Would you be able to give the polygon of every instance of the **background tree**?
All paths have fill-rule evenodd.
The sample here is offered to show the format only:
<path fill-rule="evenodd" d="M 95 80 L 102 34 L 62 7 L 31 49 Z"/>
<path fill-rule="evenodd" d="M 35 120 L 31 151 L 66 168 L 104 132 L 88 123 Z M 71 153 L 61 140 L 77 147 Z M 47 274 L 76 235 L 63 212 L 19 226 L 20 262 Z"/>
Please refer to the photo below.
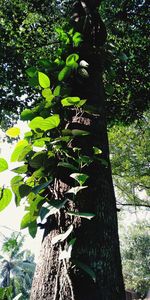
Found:
<path fill-rule="evenodd" d="M 125 126 L 119 123 L 115 125 L 109 129 L 109 141 L 110 145 L 111 159 L 113 174 L 114 184 L 116 188 L 117 196 L 117 202 L 119 207 L 130 206 L 141 206 L 149 208 L 150 206 L 149 191 L 150 193 L 149 176 L 149 155 L 150 151 L 149 146 L 149 125 L 150 119 L 149 112 L 146 112 L 140 121 L 136 121 L 129 126 Z"/>
<path fill-rule="evenodd" d="M 149 249 L 150 245 L 149 223 L 145 222 L 139 222 L 132 225 L 128 226 L 128 230 L 124 229 L 121 235 L 121 250 L 122 256 L 123 270 L 126 288 L 136 291 L 139 295 L 140 298 L 144 299 L 146 296 L 149 289 L 150 281 L 149 271 L 150 259 Z"/>
<path fill-rule="evenodd" d="M 13 233 L 11 236 L 4 241 L 2 246 L 0 258 L 0 263 L 1 269 L 0 276 L 1 282 L 0 286 L 4 288 L 11 288 L 11 297 L 16 297 L 20 292 L 22 295 L 21 299 L 27 299 L 29 296 L 32 282 L 32 278 L 34 273 L 35 268 L 34 257 L 30 252 L 26 250 L 22 250 L 23 243 L 24 241 L 24 237 L 19 234 Z"/>

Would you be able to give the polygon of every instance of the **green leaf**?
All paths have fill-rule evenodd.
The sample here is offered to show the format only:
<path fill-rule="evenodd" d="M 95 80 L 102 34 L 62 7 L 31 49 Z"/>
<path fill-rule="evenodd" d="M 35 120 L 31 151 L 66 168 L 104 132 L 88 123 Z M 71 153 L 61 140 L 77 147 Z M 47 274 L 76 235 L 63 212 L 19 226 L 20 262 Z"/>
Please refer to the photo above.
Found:
<path fill-rule="evenodd" d="M 61 81 L 62 81 L 69 77 L 69 76 L 71 72 L 71 67 L 69 67 L 65 66 L 60 72 L 58 75 L 58 80 Z"/>
<path fill-rule="evenodd" d="M 79 191 L 88 187 L 89 186 L 76 186 L 78 187 L 74 187 L 68 190 L 66 193 L 72 193 L 76 195 Z"/>
<path fill-rule="evenodd" d="M 69 176 L 72 177 L 74 179 L 82 186 L 89 177 L 87 174 L 81 173 L 73 173 Z"/>
<path fill-rule="evenodd" d="M 16 127 L 13 127 L 11 128 L 6 131 L 6 135 L 10 137 L 15 138 L 19 135 L 20 135 L 20 128 Z"/>
<path fill-rule="evenodd" d="M 90 267 L 83 263 L 78 260 L 72 260 L 72 261 L 75 265 L 83 270 L 89 275 L 90 275 L 90 277 L 94 280 L 92 281 L 96 282 L 96 274 L 95 273 Z"/>
<path fill-rule="evenodd" d="M 34 67 L 31 67 L 27 69 L 26 72 L 28 76 L 32 78 L 33 77 L 34 77 L 37 71 L 38 70 Z"/>
<path fill-rule="evenodd" d="M 62 234 L 60 234 L 52 238 L 52 242 L 51 240 L 52 245 L 56 244 L 58 242 L 62 242 L 63 241 L 69 236 L 73 229 L 73 225 L 70 225 L 70 226 L 66 232 Z"/>
<path fill-rule="evenodd" d="M 60 96 L 61 88 L 61 86 L 59 85 L 57 87 L 56 85 L 56 89 L 55 87 L 53 94 L 54 94 L 54 96 L 58 97 L 56 96 Z"/>
<path fill-rule="evenodd" d="M 53 97 L 52 92 L 50 88 L 48 88 L 43 90 L 42 91 L 42 95 L 45 99 L 46 97 L 46 100 L 52 100 L 54 96 Z"/>
<path fill-rule="evenodd" d="M 50 86 L 50 81 L 49 77 L 45 74 L 41 72 L 38 72 L 38 77 L 39 83 L 42 88 L 49 88 Z"/>
<path fill-rule="evenodd" d="M 63 99 L 62 98 L 61 103 L 63 107 L 68 106 L 76 105 L 76 104 L 80 103 L 80 98 L 78 97 L 68 97 Z"/>
<path fill-rule="evenodd" d="M 77 129 L 73 129 L 72 131 L 72 135 L 75 136 L 83 136 L 90 135 L 90 132 L 89 132 L 82 130 Z"/>
<path fill-rule="evenodd" d="M 19 187 L 23 182 L 23 178 L 20 176 L 14 176 L 11 180 L 11 186 L 13 193 L 14 191 L 15 197 L 15 201 L 17 206 L 19 205 L 21 198 L 19 192 Z"/>
<path fill-rule="evenodd" d="M 0 211 L 4 210 L 9 204 L 10 203 L 12 198 L 12 194 L 11 190 L 7 188 L 3 189 L 0 188 Z"/>
<path fill-rule="evenodd" d="M 29 185 L 23 184 L 19 186 L 19 193 L 21 198 L 23 198 L 28 195 L 31 191 L 32 189 Z"/>
<path fill-rule="evenodd" d="M 28 145 L 25 147 L 24 148 L 20 154 L 19 153 L 18 160 L 19 162 L 24 161 L 27 154 L 32 151 L 32 147 L 29 145 Z"/>
<path fill-rule="evenodd" d="M 22 219 L 21 222 L 20 228 L 23 229 L 29 226 L 31 222 L 32 223 L 34 220 L 35 222 L 36 217 L 31 216 L 31 214 L 30 213 L 26 213 Z"/>
<path fill-rule="evenodd" d="M 36 115 L 35 112 L 34 112 L 30 109 L 26 109 L 22 111 L 21 116 L 21 120 L 25 121 L 32 120 L 35 116 Z"/>
<path fill-rule="evenodd" d="M 11 156 L 11 162 L 14 162 L 18 160 L 19 156 L 22 152 L 24 148 L 28 145 L 28 142 L 26 140 L 22 140 L 17 143 L 15 148 Z"/>
<path fill-rule="evenodd" d="M 53 180 L 53 178 L 50 179 L 50 180 L 41 184 L 36 186 L 33 188 L 32 187 L 32 192 L 35 194 L 37 194 L 42 190 L 46 188 Z"/>
<path fill-rule="evenodd" d="M 80 107 L 84 105 L 87 101 L 88 100 L 83 100 L 85 99 L 81 100 L 80 101 L 78 104 L 75 105 L 78 107 Z"/>
<path fill-rule="evenodd" d="M 35 238 L 37 231 L 37 223 L 38 222 L 34 221 L 30 223 L 28 227 L 29 233 L 33 239 L 34 238 Z"/>
<path fill-rule="evenodd" d="M 58 127 L 58 126 L 60 122 L 60 118 L 58 114 L 54 114 L 54 115 L 49 117 L 45 119 L 44 119 L 41 117 L 37 117 L 32 120 L 29 124 L 29 127 L 33 130 L 35 130 L 39 128 L 40 129 L 44 131 L 50 130 L 54 128 Z"/>
<path fill-rule="evenodd" d="M 67 214 L 73 216 L 71 215 L 76 216 L 78 216 L 82 218 L 87 218 L 85 219 L 91 220 L 94 216 L 95 218 L 95 214 L 91 213 L 82 212 L 68 211 L 67 210 Z"/>
<path fill-rule="evenodd" d="M 26 173 L 28 168 L 27 165 L 23 165 L 23 166 L 15 168 L 10 171 L 12 171 L 19 174 L 25 174 Z"/>
<path fill-rule="evenodd" d="M 58 166 L 62 167 L 73 170 L 74 171 L 78 171 L 78 168 L 77 168 L 73 165 L 69 163 L 64 162 L 60 162 L 59 161 Z"/>
<path fill-rule="evenodd" d="M 75 34 L 73 36 L 73 42 L 75 47 L 78 47 L 81 42 L 83 39 L 81 33 L 77 32 L 75 32 Z"/>
<path fill-rule="evenodd" d="M 7 161 L 3 158 L 0 158 L 0 172 L 2 172 L 8 169 L 8 165 Z"/>
<path fill-rule="evenodd" d="M 72 54 L 68 56 L 66 60 L 66 65 L 69 67 L 74 67 L 75 65 L 75 61 L 76 63 L 79 58 L 79 55 L 77 54 Z"/>

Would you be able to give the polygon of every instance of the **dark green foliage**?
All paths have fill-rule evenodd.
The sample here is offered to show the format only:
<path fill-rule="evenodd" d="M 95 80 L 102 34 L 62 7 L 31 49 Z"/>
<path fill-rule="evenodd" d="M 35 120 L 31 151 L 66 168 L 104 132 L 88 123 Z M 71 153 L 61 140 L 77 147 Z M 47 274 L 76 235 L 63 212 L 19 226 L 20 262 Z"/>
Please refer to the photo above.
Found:
<path fill-rule="evenodd" d="M 1 14 L 1 50 L 0 54 L 1 58 L 1 79 L 2 83 L 1 90 L 1 101 L 0 106 L 2 125 L 3 127 L 17 117 L 22 109 L 37 99 L 36 95 L 31 88 L 34 84 L 37 76 L 31 76 L 30 85 L 28 83 L 25 71 L 27 67 L 35 65 L 41 68 L 45 72 L 50 71 L 52 65 L 50 61 L 54 53 L 58 55 L 62 53 L 62 46 L 64 54 L 67 49 L 66 46 L 69 45 L 71 37 L 74 46 L 77 46 L 81 39 L 80 35 L 77 31 L 74 35 L 72 29 L 67 33 L 62 29 L 63 25 L 68 28 L 67 24 L 68 20 L 66 16 L 69 16 L 69 1 L 42 1 L 34 1 L 12 0 L 6 1 L 0 0 Z M 148 45 L 147 41 L 148 33 L 148 5 L 147 1 L 142 3 L 139 1 L 116 1 L 114 6 L 114 1 L 102 1 L 101 6 L 101 13 L 108 29 L 107 50 L 103 53 L 104 59 L 104 67 L 106 70 L 104 77 L 107 97 L 107 116 L 109 121 L 113 122 L 119 119 L 127 122 L 139 117 L 142 112 L 147 108 L 148 102 Z M 69 65 L 63 69 L 63 76 L 69 75 Z M 34 74 L 34 69 L 27 72 Z M 59 26 L 61 20 L 61 29 Z M 59 58 L 56 63 L 59 64 Z M 100 53 L 104 52 L 100 50 Z"/>

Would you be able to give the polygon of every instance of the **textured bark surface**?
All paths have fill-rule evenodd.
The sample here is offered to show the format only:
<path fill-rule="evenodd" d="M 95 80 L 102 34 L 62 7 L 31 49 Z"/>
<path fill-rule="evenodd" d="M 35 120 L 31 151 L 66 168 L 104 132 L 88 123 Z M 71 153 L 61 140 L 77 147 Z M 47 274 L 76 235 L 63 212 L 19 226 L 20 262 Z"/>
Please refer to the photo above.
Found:
<path fill-rule="evenodd" d="M 92 113 L 84 112 L 80 109 L 72 110 L 68 122 L 67 127 L 73 129 L 80 129 L 89 131 L 91 135 L 75 138 L 70 147 L 80 147 L 83 155 L 87 155 L 93 159 L 93 146 L 100 148 L 103 151 L 99 159 L 94 159 L 90 166 L 85 166 L 82 171 L 90 176 L 87 182 L 88 188 L 79 193 L 74 204 L 74 208 L 78 211 L 95 213 L 95 217 L 90 221 L 85 219 L 73 218 L 67 219 L 64 211 L 63 226 L 53 230 L 49 233 L 49 225 L 47 224 L 45 236 L 43 241 L 41 255 L 37 267 L 33 283 L 30 300 L 41 300 L 45 299 L 56 300 L 124 300 L 125 296 L 120 256 L 117 219 L 116 204 L 112 180 L 111 169 L 109 158 L 109 148 L 108 143 L 104 93 L 103 91 L 102 76 L 100 71 L 102 68 L 102 61 L 101 54 L 95 51 L 91 52 L 91 48 L 85 43 L 81 48 L 79 53 L 80 58 L 88 62 L 89 66 L 88 71 L 90 77 L 78 80 L 76 78 L 72 83 L 72 95 L 77 95 L 83 99 L 87 99 L 87 104 L 95 107 L 97 113 Z M 69 226 L 73 222 L 74 228 L 74 232 L 77 239 L 72 252 L 72 263 L 65 260 L 59 260 L 59 255 L 65 244 L 61 244 L 52 245 L 51 238 Z M 83 270 L 74 265 L 74 261 L 79 261 L 90 267 L 94 272 L 96 276 L 96 280 L 94 280 Z M 66 191 L 66 185 L 60 184 L 61 192 Z"/>

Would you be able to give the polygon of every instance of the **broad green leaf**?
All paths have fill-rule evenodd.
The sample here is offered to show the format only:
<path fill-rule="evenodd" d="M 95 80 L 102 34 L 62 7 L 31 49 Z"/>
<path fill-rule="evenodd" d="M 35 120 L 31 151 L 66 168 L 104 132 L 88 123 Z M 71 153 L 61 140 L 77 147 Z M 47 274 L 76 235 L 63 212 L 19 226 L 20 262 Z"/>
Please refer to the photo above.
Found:
<path fill-rule="evenodd" d="M 19 174 L 25 174 L 26 173 L 28 168 L 27 165 L 23 165 L 23 166 L 15 168 L 10 171 L 12 171 Z"/>
<path fill-rule="evenodd" d="M 32 120 L 29 124 L 29 127 L 33 130 L 40 129 L 44 131 L 50 130 L 54 128 L 58 127 L 58 126 L 60 122 L 60 118 L 58 114 L 54 114 L 54 115 L 49 117 L 45 119 L 44 119 L 41 117 L 37 117 Z"/>
<path fill-rule="evenodd" d="M 36 116 L 35 112 L 34 112 L 30 109 L 26 109 L 22 111 L 21 114 L 21 120 L 26 121 L 31 120 Z"/>
<path fill-rule="evenodd" d="M 34 221 L 30 223 L 28 227 L 29 233 L 32 237 L 33 238 L 35 238 L 37 231 L 37 223 L 38 222 Z"/>
<path fill-rule="evenodd" d="M 78 107 L 80 107 L 84 105 L 87 101 L 88 100 L 79 100 L 81 101 L 77 104 L 75 105 Z"/>
<path fill-rule="evenodd" d="M 28 145 L 24 147 L 22 151 L 19 155 L 17 161 L 18 159 L 18 162 L 24 161 L 27 154 L 32 151 L 32 147 L 29 145 Z"/>
<path fill-rule="evenodd" d="M 25 214 L 21 221 L 21 223 L 20 228 L 23 229 L 29 226 L 29 224 L 33 222 L 34 220 L 35 222 L 36 217 L 31 216 L 31 215 L 29 212 Z"/>
<path fill-rule="evenodd" d="M 71 177 L 77 181 L 80 185 L 81 187 L 89 177 L 87 174 L 81 173 L 73 173 L 69 176 Z"/>
<path fill-rule="evenodd" d="M 50 86 L 50 81 L 49 77 L 45 74 L 41 72 L 38 72 L 38 78 L 40 86 L 45 89 L 45 88 L 49 88 Z"/>
<path fill-rule="evenodd" d="M 55 87 L 53 94 L 54 94 L 54 96 L 58 97 L 56 96 L 60 96 L 61 88 L 61 86 L 59 85 L 57 87 L 56 85 L 56 89 Z"/>
<path fill-rule="evenodd" d="M 19 186 L 19 193 L 21 198 L 23 198 L 28 195 L 31 191 L 32 189 L 29 185 L 23 184 Z"/>
<path fill-rule="evenodd" d="M 52 242 L 51 240 L 52 245 L 56 244 L 58 242 L 62 242 L 63 241 L 69 236 L 73 229 L 73 225 L 70 225 L 70 226 L 66 232 L 62 234 L 60 234 L 52 238 Z"/>
<path fill-rule="evenodd" d="M 69 78 L 69 76 L 71 72 L 71 67 L 69 67 L 65 66 L 60 72 L 58 75 L 58 80 L 61 81 L 65 80 L 68 76 Z"/>
<path fill-rule="evenodd" d="M 42 138 L 36 139 L 34 143 L 33 142 L 33 146 L 38 147 L 44 147 L 45 146 L 45 142 L 50 142 L 50 138 L 48 137 L 44 137 L 46 138 Z"/>
<path fill-rule="evenodd" d="M 76 63 L 79 58 L 79 55 L 77 54 L 72 54 L 68 56 L 66 60 L 66 65 L 69 67 L 74 67 L 75 63 L 75 61 Z"/>
<path fill-rule="evenodd" d="M 83 136 L 90 135 L 90 133 L 86 131 L 77 129 L 73 129 L 72 131 L 72 135 L 75 136 Z"/>
<path fill-rule="evenodd" d="M 83 189 L 87 188 L 89 186 L 76 186 L 78 187 L 74 187 L 68 190 L 66 193 L 72 193 L 76 195 L 77 193 Z"/>
<path fill-rule="evenodd" d="M 4 210 L 9 204 L 11 201 L 12 197 L 12 193 L 10 189 L 6 188 L 4 189 L 0 189 L 0 211 Z"/>
<path fill-rule="evenodd" d="M 38 70 L 34 67 L 31 67 L 27 69 L 26 72 L 28 76 L 32 78 L 33 77 L 34 77 L 37 71 Z"/>
<path fill-rule="evenodd" d="M 96 279 L 96 275 L 94 271 L 87 265 L 83 263 L 78 260 L 72 260 L 72 261 L 75 265 L 83 270 L 89 275 L 90 275 L 90 276 L 93 280 L 95 283 Z"/>
<path fill-rule="evenodd" d="M 19 187 L 23 182 L 23 178 L 20 176 L 14 176 L 11 180 L 11 186 L 13 193 L 14 191 L 15 197 L 15 201 L 17 206 L 19 205 L 21 198 L 19 192 Z"/>
<path fill-rule="evenodd" d="M 50 88 L 48 88 L 43 90 L 42 91 L 42 95 L 45 99 L 46 97 L 46 100 L 50 100 L 54 98 L 53 97 L 52 92 Z"/>
<path fill-rule="evenodd" d="M 22 152 L 24 148 L 28 145 L 28 142 L 26 140 L 22 140 L 17 143 L 15 148 L 11 156 L 11 162 L 14 162 L 18 160 L 19 156 Z"/>
<path fill-rule="evenodd" d="M 11 128 L 6 131 L 6 135 L 10 137 L 15 138 L 19 135 L 20 135 L 20 128 L 16 127 L 13 127 Z"/>
<path fill-rule="evenodd" d="M 62 167 L 73 170 L 74 171 L 78 171 L 78 168 L 77 168 L 73 165 L 69 163 L 64 162 L 60 162 L 59 161 L 58 166 Z"/>
<path fill-rule="evenodd" d="M 78 104 L 80 102 L 80 98 L 78 97 L 68 97 L 63 99 L 62 98 L 61 103 L 63 107 L 68 106 L 70 106 Z"/>
<path fill-rule="evenodd" d="M 68 211 L 67 212 L 68 215 L 78 216 L 82 218 L 85 218 L 91 220 L 94 216 L 95 218 L 95 214 L 91 213 L 82 212 Z"/>
<path fill-rule="evenodd" d="M 40 126 L 41 128 L 41 123 L 42 123 L 44 119 L 41 117 L 35 117 L 34 120 L 33 118 L 29 124 L 29 127 L 33 130 L 35 130 L 39 128 L 41 129 Z"/>
<path fill-rule="evenodd" d="M 7 161 L 3 158 L 0 158 L 0 172 L 2 172 L 8 169 L 8 165 Z"/>
<path fill-rule="evenodd" d="M 36 186 L 33 188 L 32 187 L 32 192 L 35 194 L 37 194 L 42 190 L 46 188 L 53 180 L 53 178 L 50 179 L 50 180 L 41 184 Z"/>

